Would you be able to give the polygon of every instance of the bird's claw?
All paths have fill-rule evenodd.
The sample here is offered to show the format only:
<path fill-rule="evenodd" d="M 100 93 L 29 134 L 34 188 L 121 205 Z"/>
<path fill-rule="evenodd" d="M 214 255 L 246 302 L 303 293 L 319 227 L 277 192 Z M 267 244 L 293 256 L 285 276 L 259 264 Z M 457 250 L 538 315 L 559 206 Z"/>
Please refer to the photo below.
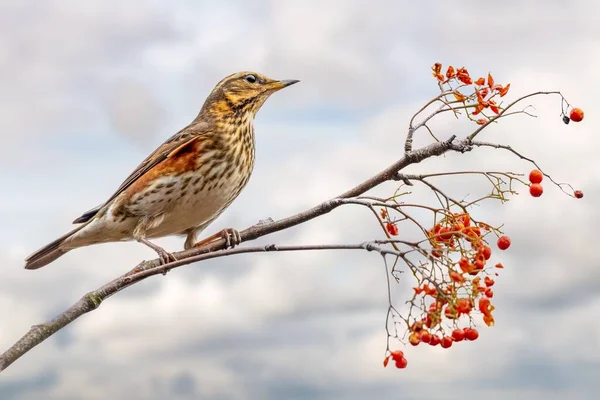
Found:
<path fill-rule="evenodd" d="M 154 250 L 157 254 L 159 259 L 160 265 L 164 265 L 177 260 L 175 256 L 167 251 L 161 247 L 151 242 L 144 238 L 138 238 L 137 241 L 149 247 Z"/>
<path fill-rule="evenodd" d="M 225 248 L 227 249 L 234 248 L 242 242 L 241 234 L 236 230 L 232 228 L 224 229 L 217 233 L 196 243 L 193 247 L 200 247 L 213 242 L 221 239 L 225 240 Z"/>
<path fill-rule="evenodd" d="M 232 249 L 241 243 L 242 241 L 240 233 L 236 229 L 230 228 L 228 229 L 224 229 L 222 232 L 223 238 L 225 239 L 226 243 L 226 249 Z"/>
<path fill-rule="evenodd" d="M 168 263 L 177 261 L 177 259 L 173 254 L 168 252 L 163 249 L 164 250 L 158 250 L 157 252 L 161 265 L 163 265 L 168 264 Z"/>

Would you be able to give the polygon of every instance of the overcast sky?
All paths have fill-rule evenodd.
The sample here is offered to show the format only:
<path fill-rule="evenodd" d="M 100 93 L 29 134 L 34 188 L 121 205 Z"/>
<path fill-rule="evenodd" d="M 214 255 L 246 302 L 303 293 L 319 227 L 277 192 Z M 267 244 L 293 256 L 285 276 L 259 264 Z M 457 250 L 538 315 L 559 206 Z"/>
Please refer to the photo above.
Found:
<path fill-rule="evenodd" d="M 600 71 L 600 4 L 592 1 L 231 1 L 3 0 L 0 4 L 0 136 L 4 144 L 0 167 L 3 189 L 0 196 L 0 348 L 3 352 L 34 324 L 50 319 L 85 294 L 133 267 L 139 260 L 154 258 L 152 251 L 135 243 L 111 244 L 76 250 L 40 271 L 24 271 L 23 258 L 67 230 L 75 216 L 105 200 L 150 151 L 194 118 L 210 90 L 222 77 L 240 70 L 255 70 L 277 79 L 301 79 L 301 83 L 272 96 L 256 119 L 257 161 L 253 177 L 242 195 L 206 232 L 229 227 L 243 229 L 268 216 L 278 220 L 327 199 L 384 168 L 400 156 L 409 116 L 437 92 L 429 68 L 436 61 L 467 66 L 474 76 L 492 71 L 498 83 L 512 82 L 508 99 L 536 90 L 561 90 L 570 101 L 586 110 L 585 123 L 565 125 L 560 122 L 560 101 L 550 97 L 531 100 L 540 118 L 516 117 L 486 131 L 481 139 L 508 144 L 539 161 L 546 172 L 585 191 L 584 200 L 575 201 L 548 184 L 539 200 L 523 194 L 502 205 L 492 203 L 475 211 L 480 218 L 504 227 L 513 240 L 511 249 L 497 257 L 507 266 L 495 287 L 496 327 L 480 329 L 480 340 L 449 349 L 422 347 L 408 349 L 409 369 L 381 368 L 385 342 L 386 288 L 380 257 L 364 253 L 323 253 L 245 255 L 196 264 L 148 280 L 117 295 L 23 357 L 0 375 L 1 400 L 50 399 L 355 399 L 386 398 L 421 399 L 594 399 L 600 389 L 600 258 L 596 249 L 600 164 L 597 154 Z M 294 229 L 261 239 L 259 243 L 360 243 L 380 234 L 365 209 L 346 208 Z M 531 165 L 494 150 L 480 150 L 464 155 L 453 154 L 412 167 L 413 172 L 496 168 L 527 174 Z M 472 126 L 447 120 L 435 127 L 439 136 L 465 135 Z M 481 187 L 479 183 L 462 179 L 446 185 L 459 198 Z M 183 239 L 167 238 L 157 242 L 173 251 L 182 249 Z M 396 290 L 409 295 L 408 277 Z"/>

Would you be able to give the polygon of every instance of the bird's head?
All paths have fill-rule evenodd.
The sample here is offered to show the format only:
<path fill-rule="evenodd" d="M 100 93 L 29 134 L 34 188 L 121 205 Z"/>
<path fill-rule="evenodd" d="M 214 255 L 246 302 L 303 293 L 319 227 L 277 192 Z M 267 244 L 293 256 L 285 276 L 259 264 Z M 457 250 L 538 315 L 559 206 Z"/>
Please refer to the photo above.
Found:
<path fill-rule="evenodd" d="M 271 94 L 300 81 L 297 80 L 274 80 L 255 72 L 244 71 L 230 75 L 220 81 L 215 87 L 207 99 L 202 109 L 201 113 L 222 114 L 227 114 L 232 113 L 237 115 L 250 114 L 254 115 L 260 108 Z"/>

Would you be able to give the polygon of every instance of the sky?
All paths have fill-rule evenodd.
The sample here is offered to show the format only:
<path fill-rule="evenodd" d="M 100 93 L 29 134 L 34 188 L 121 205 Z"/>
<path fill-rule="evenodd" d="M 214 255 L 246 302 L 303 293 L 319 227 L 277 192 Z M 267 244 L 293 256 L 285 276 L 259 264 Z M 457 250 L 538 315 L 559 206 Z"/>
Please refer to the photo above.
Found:
<path fill-rule="evenodd" d="M 497 257 L 506 267 L 495 286 L 496 327 L 481 327 L 479 340 L 446 350 L 421 346 L 407 349 L 408 369 L 382 368 L 385 345 L 386 286 L 381 259 L 372 253 L 342 252 L 242 255 L 194 264 L 151 279 L 119 293 L 21 358 L 0 375 L 0 397 L 4 400 L 53 399 L 357 399 L 372 398 L 443 399 L 484 398 L 491 399 L 594 399 L 600 389 L 600 261 L 594 240 L 600 219 L 596 199 L 600 195 L 597 126 L 600 55 L 599 3 L 588 1 L 315 1 L 209 1 L 3 0 L 0 4 L 0 132 L 5 148 L 0 162 L 0 322 L 0 351 L 9 347 L 33 325 L 49 319 L 94 289 L 132 268 L 139 260 L 155 258 L 151 250 L 136 243 L 107 244 L 74 251 L 44 269 L 26 272 L 23 260 L 28 254 L 67 231 L 74 217 L 104 201 L 145 156 L 195 117 L 207 95 L 220 78 L 241 70 L 255 70 L 275 79 L 298 79 L 302 82 L 272 96 L 255 118 L 257 162 L 251 181 L 231 207 L 207 229 L 207 234 L 230 226 L 241 230 L 265 218 L 282 219 L 330 198 L 385 168 L 401 156 L 408 120 L 437 90 L 429 68 L 435 62 L 466 67 L 476 76 L 492 71 L 498 83 L 512 82 L 507 100 L 538 90 L 558 90 L 586 112 L 583 123 L 564 125 L 560 120 L 560 101 L 555 97 L 531 99 L 537 118 L 516 116 L 486 130 L 480 139 L 509 145 L 539 162 L 545 172 L 584 191 L 585 197 L 577 202 L 548 184 L 542 197 L 534 199 L 523 189 L 506 204 L 487 203 L 473 211 L 482 219 L 503 226 L 514 244 Z M 257 244 L 357 243 L 382 237 L 366 208 L 344 207 L 316 220 L 257 240 Z M 532 166 L 506 153 L 489 148 L 465 154 L 451 154 L 410 167 L 410 173 L 493 169 L 527 174 Z M 474 126 L 449 118 L 432 125 L 439 137 L 466 136 Z M 480 180 L 469 178 L 440 183 L 459 198 L 485 187 Z M 174 237 L 156 241 L 169 250 L 181 250 L 184 240 Z M 407 275 L 394 289 L 397 296 L 408 296 L 411 282 Z M 424 191 L 415 190 L 411 201 L 428 201 Z"/>

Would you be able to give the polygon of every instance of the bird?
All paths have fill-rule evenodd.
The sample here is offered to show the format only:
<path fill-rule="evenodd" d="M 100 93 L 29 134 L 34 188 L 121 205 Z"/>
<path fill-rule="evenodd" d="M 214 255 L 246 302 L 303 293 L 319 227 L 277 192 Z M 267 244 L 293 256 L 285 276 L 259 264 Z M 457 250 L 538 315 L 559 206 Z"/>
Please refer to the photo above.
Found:
<path fill-rule="evenodd" d="M 122 241 L 136 241 L 149 247 L 157 253 L 162 264 L 176 260 L 173 255 L 149 240 L 170 235 L 185 235 L 185 250 L 222 238 L 225 239 L 227 247 L 232 247 L 241 242 L 239 232 L 234 229 L 225 229 L 196 243 L 197 236 L 221 214 L 236 198 L 248 183 L 254 167 L 255 151 L 254 118 L 256 114 L 270 95 L 300 81 L 296 80 L 273 80 L 257 72 L 243 71 L 224 77 L 210 93 L 196 117 L 191 123 L 168 139 L 153 152 L 133 171 L 104 203 L 84 213 L 72 222 L 79 226 L 28 256 L 25 261 L 25 269 L 34 270 L 49 264 L 73 249 L 102 243 Z"/>

